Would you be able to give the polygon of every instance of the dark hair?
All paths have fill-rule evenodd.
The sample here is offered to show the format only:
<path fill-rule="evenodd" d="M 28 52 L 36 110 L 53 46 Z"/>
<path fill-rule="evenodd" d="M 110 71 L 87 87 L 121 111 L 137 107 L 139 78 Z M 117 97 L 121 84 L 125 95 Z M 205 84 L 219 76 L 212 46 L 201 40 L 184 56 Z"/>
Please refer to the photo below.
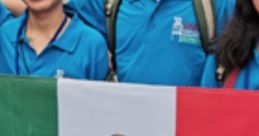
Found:
<path fill-rule="evenodd" d="M 216 50 L 216 55 L 217 67 L 221 66 L 225 69 L 223 74 L 223 78 L 218 80 L 224 81 L 231 71 L 235 68 L 239 67 L 241 68 L 248 63 L 249 59 L 253 56 L 253 51 L 256 45 L 259 34 L 259 15 L 254 6 L 252 0 L 237 0 L 236 6 L 233 17 L 232 17 L 225 30 L 222 34 L 217 41 L 218 46 Z"/>

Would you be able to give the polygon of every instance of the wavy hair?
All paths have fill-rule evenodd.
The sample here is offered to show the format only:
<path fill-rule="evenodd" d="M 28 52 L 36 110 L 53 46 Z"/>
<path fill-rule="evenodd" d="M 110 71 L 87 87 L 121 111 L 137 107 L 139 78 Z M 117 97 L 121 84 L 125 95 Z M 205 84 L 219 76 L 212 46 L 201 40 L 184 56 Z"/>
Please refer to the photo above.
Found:
<path fill-rule="evenodd" d="M 217 41 L 218 46 L 215 53 L 216 53 L 216 59 L 218 68 L 220 67 L 224 67 L 224 72 L 222 74 L 222 78 L 217 80 L 224 81 L 231 71 L 235 68 L 239 67 L 241 68 L 248 63 L 249 59 L 253 56 L 253 51 L 256 45 L 259 38 L 259 15 L 254 6 L 252 0 L 237 0 L 237 1 L 233 16 L 222 34 Z"/>

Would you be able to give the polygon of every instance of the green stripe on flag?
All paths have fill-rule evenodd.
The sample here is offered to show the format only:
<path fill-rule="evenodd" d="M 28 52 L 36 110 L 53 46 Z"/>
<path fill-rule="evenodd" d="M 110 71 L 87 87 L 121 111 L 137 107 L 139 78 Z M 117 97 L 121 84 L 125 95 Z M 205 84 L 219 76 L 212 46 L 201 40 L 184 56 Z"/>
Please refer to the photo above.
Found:
<path fill-rule="evenodd" d="M 12 77 L 0 77 L 0 135 L 3 136 L 58 136 L 57 111 L 57 81 L 54 79 L 25 78 Z"/>

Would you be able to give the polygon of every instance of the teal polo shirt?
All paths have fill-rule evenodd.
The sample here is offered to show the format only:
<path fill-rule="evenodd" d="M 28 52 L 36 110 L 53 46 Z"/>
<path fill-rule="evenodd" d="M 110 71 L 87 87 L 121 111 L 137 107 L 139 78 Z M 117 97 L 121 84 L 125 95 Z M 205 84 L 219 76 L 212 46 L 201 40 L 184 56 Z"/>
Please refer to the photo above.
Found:
<path fill-rule="evenodd" d="M 204 65 L 206 60 L 206 56 L 201 45 L 200 35 L 194 9 L 192 0 L 123 0 L 118 13 L 116 29 L 117 38 L 116 41 L 117 48 L 116 49 L 117 75 L 120 82 L 129 82 L 151 84 L 156 84 L 182 86 L 199 86 Z M 104 0 L 70 0 L 68 7 L 77 11 L 86 23 L 90 24 L 101 32 L 106 36 L 104 8 Z M 224 27 L 226 20 L 232 13 L 235 4 L 235 0 L 215 0 L 216 24 L 216 30 L 218 35 Z"/>
<path fill-rule="evenodd" d="M 102 80 L 106 77 L 108 70 L 108 59 L 107 46 L 105 41 L 103 37 L 100 33 L 81 22 L 76 14 L 69 14 L 72 18 L 69 25 L 61 36 L 53 42 L 49 44 L 46 48 L 41 54 L 37 55 L 33 48 L 29 44 L 28 38 L 25 34 L 25 27 L 21 26 L 25 18 L 26 14 L 16 19 L 13 19 L 7 22 L 1 27 L 0 40 L 1 45 L 0 52 L 0 62 L 2 66 L 0 68 L 0 73 L 5 74 L 17 74 L 17 69 L 19 69 L 19 75 L 23 76 L 56 77 L 60 77 L 60 76 L 68 78 L 84 79 L 97 80 Z M 20 29 L 22 27 L 22 34 L 18 34 Z M 17 58 L 18 60 L 18 65 L 17 62 Z"/>
<path fill-rule="evenodd" d="M 259 90 L 259 52 L 256 48 L 253 55 L 247 64 L 242 68 L 238 76 L 237 80 L 235 84 L 235 88 L 238 89 L 242 89 Z M 210 55 L 208 58 L 204 72 L 202 79 L 201 85 L 204 87 L 211 87 L 213 88 L 222 87 L 222 83 L 221 85 L 216 79 L 216 75 L 215 73 L 216 71 L 216 65 L 215 56 Z"/>

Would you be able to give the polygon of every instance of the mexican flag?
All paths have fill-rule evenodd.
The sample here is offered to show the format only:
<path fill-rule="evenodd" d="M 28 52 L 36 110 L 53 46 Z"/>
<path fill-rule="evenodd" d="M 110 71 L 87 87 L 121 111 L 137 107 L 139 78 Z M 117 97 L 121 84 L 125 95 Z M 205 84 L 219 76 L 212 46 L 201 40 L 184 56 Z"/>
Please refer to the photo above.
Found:
<path fill-rule="evenodd" d="M 0 77 L 0 136 L 259 136 L 259 93 L 250 91 L 242 91 L 224 90 L 193 88 L 174 87 L 139 85 L 111 83 L 72 80 L 70 79 L 49 79 L 29 78 L 7 77 Z"/>

